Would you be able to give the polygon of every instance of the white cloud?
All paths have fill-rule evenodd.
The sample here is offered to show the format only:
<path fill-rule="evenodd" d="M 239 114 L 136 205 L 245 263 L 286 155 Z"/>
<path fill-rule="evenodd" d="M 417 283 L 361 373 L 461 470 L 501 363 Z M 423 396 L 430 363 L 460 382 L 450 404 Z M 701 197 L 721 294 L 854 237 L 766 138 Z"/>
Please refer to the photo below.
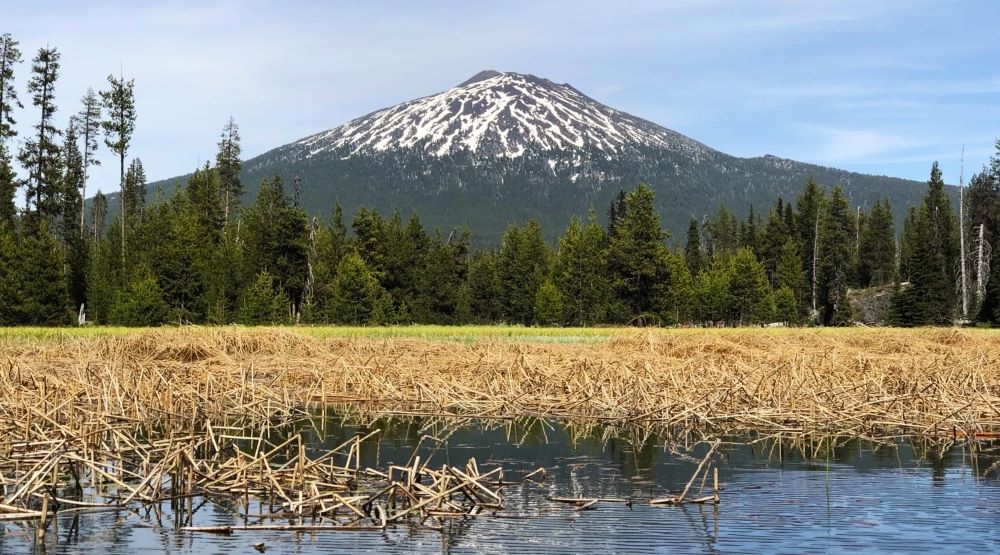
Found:
<path fill-rule="evenodd" d="M 384 106 L 447 88 L 486 68 L 530 72 L 571 84 L 600 100 L 736 153 L 758 154 L 761 148 L 778 155 L 847 164 L 918 154 L 929 145 L 907 145 L 911 137 L 935 135 L 927 113 L 947 113 L 941 144 L 962 135 L 995 133 L 996 94 L 1000 93 L 1000 78 L 981 61 L 997 57 L 989 15 L 970 17 L 939 2 L 851 0 L 821 3 L 787 0 L 635 1 L 610 5 L 606 1 L 418 2 L 243 2 L 212 0 L 146 3 L 120 1 L 16 3 L 7 13 L 10 32 L 20 41 L 27 57 L 47 41 L 63 51 L 63 75 L 56 89 L 61 119 L 71 114 L 87 86 L 103 87 L 105 76 L 123 64 L 126 75 L 136 78 L 139 117 L 133 153 L 143 158 L 151 178 L 174 176 L 213 156 L 219 129 L 230 114 L 242 125 L 246 154 L 253 155 Z M 99 170 L 97 180 L 118 187 L 112 163 Z M 23 91 L 28 64 L 19 68 L 18 83 Z M 801 121 L 816 122 L 811 131 L 794 126 Z M 30 108 L 17 119 L 28 126 Z"/>

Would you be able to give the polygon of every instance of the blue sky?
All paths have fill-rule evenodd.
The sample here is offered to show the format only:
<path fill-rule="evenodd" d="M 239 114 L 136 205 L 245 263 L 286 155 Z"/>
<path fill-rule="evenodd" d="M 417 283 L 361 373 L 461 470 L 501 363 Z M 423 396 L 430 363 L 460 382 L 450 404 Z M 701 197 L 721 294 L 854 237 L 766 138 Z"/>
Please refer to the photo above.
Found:
<path fill-rule="evenodd" d="M 135 78 L 139 116 L 132 154 L 141 157 L 152 180 L 181 174 L 212 157 L 221 127 L 231 114 L 241 126 L 246 158 L 385 106 L 452 87 L 484 68 L 530 73 L 571 84 L 600 101 L 678 131 L 725 152 L 742 156 L 774 155 L 863 172 L 926 180 L 932 162 L 939 159 L 948 182 L 957 183 L 962 144 L 966 150 L 966 176 L 987 161 L 1000 134 L 1000 2 L 931 0 L 800 1 L 676 0 L 621 2 L 562 1 L 446 2 L 221 1 L 173 2 L 4 1 L 1 29 L 20 41 L 26 60 L 15 77 L 25 103 L 30 56 L 46 43 L 62 51 L 62 73 L 56 92 L 62 126 L 88 87 L 102 88 L 110 71 Z M 91 189 L 117 190 L 117 175 L 112 156 L 103 150 L 104 167 L 97 171 Z M 24 136 L 36 115 L 29 105 L 17 114 Z"/>

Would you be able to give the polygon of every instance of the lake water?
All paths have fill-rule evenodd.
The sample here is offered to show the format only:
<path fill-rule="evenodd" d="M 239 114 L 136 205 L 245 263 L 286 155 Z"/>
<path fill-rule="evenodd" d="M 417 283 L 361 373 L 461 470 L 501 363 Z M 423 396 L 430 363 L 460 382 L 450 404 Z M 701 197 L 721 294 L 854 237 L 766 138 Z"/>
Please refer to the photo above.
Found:
<path fill-rule="evenodd" d="M 295 532 L 236 532 L 230 536 L 176 531 L 169 524 L 156 528 L 129 511 L 98 513 L 59 518 L 42 545 L 26 523 L 0 521 L 0 553 L 104 554 L 147 553 L 195 554 L 256 553 L 251 545 L 264 542 L 267 553 L 707 553 L 757 553 L 1000 552 L 1000 482 L 995 465 L 1000 459 L 1000 445 L 981 444 L 978 455 L 971 456 L 968 448 L 953 447 L 941 455 L 904 440 L 876 449 L 870 443 L 854 440 L 816 447 L 807 459 L 790 446 L 764 442 L 756 444 L 724 444 L 717 460 L 722 488 L 720 505 L 649 506 L 648 499 L 683 489 L 708 446 L 702 443 L 692 451 L 667 447 L 664 441 L 651 436 L 640 446 L 627 434 L 602 439 L 600 427 L 587 433 L 555 423 L 523 424 L 469 421 L 451 425 L 426 419 L 382 420 L 358 427 L 330 417 L 323 432 L 309 431 L 316 449 L 330 448 L 359 432 L 381 427 L 381 440 L 363 453 L 362 464 L 380 468 L 391 462 L 405 463 L 421 434 L 430 433 L 448 439 L 433 455 L 435 466 L 444 463 L 462 465 L 473 456 L 484 471 L 499 462 L 511 480 L 542 465 L 549 472 L 545 483 L 525 483 L 504 488 L 504 509 L 498 515 L 446 520 L 443 531 L 401 525 L 381 531 Z M 594 510 L 579 511 L 546 498 L 570 496 L 634 499 L 631 508 L 623 503 L 599 502 Z M 197 512 L 194 525 L 242 524 L 226 509 L 208 504 Z M 421 455 L 432 455 L 430 444 Z"/>

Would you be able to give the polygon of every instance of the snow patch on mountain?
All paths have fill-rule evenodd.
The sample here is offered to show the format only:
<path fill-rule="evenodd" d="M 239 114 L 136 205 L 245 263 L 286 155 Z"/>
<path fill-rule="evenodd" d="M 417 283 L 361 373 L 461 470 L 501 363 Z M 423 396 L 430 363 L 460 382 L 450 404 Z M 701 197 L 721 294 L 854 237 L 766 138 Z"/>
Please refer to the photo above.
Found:
<path fill-rule="evenodd" d="M 630 148 L 642 146 L 660 147 L 684 152 L 697 157 L 714 151 L 706 146 L 668 129 L 609 107 L 586 96 L 568 84 L 557 84 L 545 79 L 520 73 L 501 73 L 489 70 L 479 73 L 455 88 L 374 112 L 333 129 L 310 136 L 294 144 L 309 157 L 331 151 L 356 153 L 400 149 L 420 149 L 429 155 L 440 156 L 461 152 L 484 156 L 518 158 L 527 152 L 552 151 L 599 151 L 609 157 Z"/>

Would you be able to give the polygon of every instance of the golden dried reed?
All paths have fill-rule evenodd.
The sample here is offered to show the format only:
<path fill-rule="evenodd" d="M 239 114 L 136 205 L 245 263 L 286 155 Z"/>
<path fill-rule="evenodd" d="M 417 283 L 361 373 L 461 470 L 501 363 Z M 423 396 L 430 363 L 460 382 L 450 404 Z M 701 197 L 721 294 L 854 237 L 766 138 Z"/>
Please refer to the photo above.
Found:
<path fill-rule="evenodd" d="M 482 340 L 467 342 L 414 339 L 322 339 L 283 329 L 183 328 L 37 342 L 0 341 L 0 414 L 20 419 L 39 407 L 54 422 L 69 422 L 78 409 L 144 421 L 158 416 L 239 415 L 248 418 L 268 418 L 327 403 L 362 403 L 405 412 L 500 417 L 522 416 L 577 417 L 723 432 L 744 430 L 834 433 L 859 436 L 960 434 L 986 436 L 1000 428 L 1000 343 L 992 333 L 952 329 L 904 330 L 784 330 L 624 331 L 605 341 L 573 344 Z"/>

